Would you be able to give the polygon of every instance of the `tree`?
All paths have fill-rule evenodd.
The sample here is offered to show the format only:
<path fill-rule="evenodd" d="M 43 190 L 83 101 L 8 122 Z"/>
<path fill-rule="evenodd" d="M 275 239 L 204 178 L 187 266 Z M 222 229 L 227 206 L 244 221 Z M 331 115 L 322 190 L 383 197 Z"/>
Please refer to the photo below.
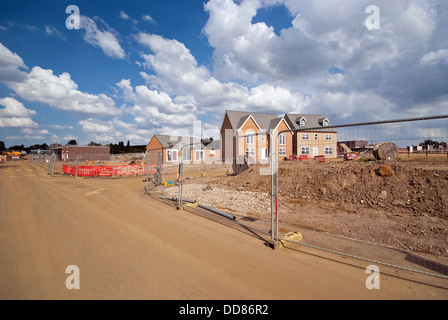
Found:
<path fill-rule="evenodd" d="M 6 149 L 5 144 L 3 141 L 0 141 L 0 152 Z"/>
<path fill-rule="evenodd" d="M 76 140 L 70 140 L 68 143 L 68 145 L 72 145 L 76 146 L 77 144 Z"/>
<path fill-rule="evenodd" d="M 9 148 L 9 150 L 13 150 L 20 151 L 25 150 L 25 146 L 23 144 L 21 145 L 16 145 Z"/>
<path fill-rule="evenodd" d="M 438 141 L 434 141 L 431 139 L 426 139 L 424 142 L 420 143 L 420 146 L 432 146 L 436 148 L 439 148 L 439 146 L 446 147 L 447 145 L 447 143 L 443 141 L 439 142 Z"/>
<path fill-rule="evenodd" d="M 87 145 L 90 146 L 102 146 L 102 144 L 101 143 L 97 143 L 93 141 L 92 141 Z"/>

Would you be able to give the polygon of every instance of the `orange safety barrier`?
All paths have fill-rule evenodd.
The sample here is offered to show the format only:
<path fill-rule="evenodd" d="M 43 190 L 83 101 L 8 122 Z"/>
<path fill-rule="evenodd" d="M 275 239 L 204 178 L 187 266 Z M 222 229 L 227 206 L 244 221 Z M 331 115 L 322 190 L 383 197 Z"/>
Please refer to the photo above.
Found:
<path fill-rule="evenodd" d="M 307 155 L 290 155 L 289 158 L 289 160 L 293 161 L 294 160 L 308 160 L 309 158 L 309 156 Z"/>
<path fill-rule="evenodd" d="M 324 162 L 322 163 L 326 162 L 326 159 L 324 155 L 320 156 L 315 156 L 314 159 L 315 160 L 319 162 Z"/>
<path fill-rule="evenodd" d="M 63 165 L 62 170 L 64 174 L 68 174 L 73 176 L 86 177 L 94 177 L 98 176 L 105 177 L 119 176 L 134 175 L 142 175 L 146 174 L 146 165 L 128 165 L 106 166 L 77 166 Z M 157 173 L 156 166 L 155 164 L 153 165 L 148 165 L 148 173 Z"/>

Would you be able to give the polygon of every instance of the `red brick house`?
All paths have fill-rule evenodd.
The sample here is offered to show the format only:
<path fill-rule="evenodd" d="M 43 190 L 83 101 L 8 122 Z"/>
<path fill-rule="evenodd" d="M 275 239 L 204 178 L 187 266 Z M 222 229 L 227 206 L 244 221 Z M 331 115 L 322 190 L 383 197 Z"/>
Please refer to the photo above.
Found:
<path fill-rule="evenodd" d="M 272 114 L 249 112 L 227 110 L 221 127 L 221 136 L 222 140 L 221 153 L 223 162 L 233 162 L 236 156 L 246 155 L 256 162 L 265 161 L 269 160 L 270 141 L 271 137 L 277 140 L 277 134 L 283 130 L 291 129 L 285 118 Z M 283 159 L 293 153 L 293 133 L 289 132 L 284 132 L 279 138 L 279 153 L 278 157 Z"/>

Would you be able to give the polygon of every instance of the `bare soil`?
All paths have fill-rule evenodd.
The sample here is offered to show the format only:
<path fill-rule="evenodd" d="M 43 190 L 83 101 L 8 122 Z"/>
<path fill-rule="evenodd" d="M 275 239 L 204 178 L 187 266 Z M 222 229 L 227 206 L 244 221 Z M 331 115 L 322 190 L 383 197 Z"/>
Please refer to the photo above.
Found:
<path fill-rule="evenodd" d="M 313 161 L 284 162 L 279 165 L 279 188 L 278 213 L 280 222 L 301 228 L 315 230 L 341 236 L 386 245 L 399 249 L 448 258 L 448 163 L 444 162 L 431 163 L 403 162 L 384 163 L 380 162 L 333 162 L 321 163 Z M 254 165 L 238 176 L 224 175 L 209 177 L 202 177 L 194 174 L 198 169 L 186 173 L 187 180 L 184 186 L 183 197 L 193 199 L 215 208 L 241 214 L 249 217 L 271 219 L 271 176 L 263 174 L 270 169 L 265 166 Z M 166 189 L 167 194 L 176 194 L 176 188 Z"/>
<path fill-rule="evenodd" d="M 181 211 L 144 194 L 142 177 L 129 177 L 117 179 L 97 178 L 76 179 L 67 175 L 48 175 L 47 170 L 26 162 L 0 164 L 0 300 L 31 299 L 106 299 L 229 300 L 362 299 L 435 299 L 446 300 L 448 296 L 447 280 L 381 266 L 381 290 L 367 290 L 366 285 L 366 267 L 370 263 L 307 248 L 293 248 L 289 250 L 273 250 L 264 245 L 264 241 L 250 233 L 243 233 L 185 210 Z M 252 214 L 266 214 L 257 210 L 258 206 L 268 205 L 269 201 L 262 193 L 268 189 L 265 181 L 256 187 L 251 185 L 258 177 L 255 169 L 238 177 L 226 177 L 227 167 L 211 167 L 202 178 L 204 168 L 191 166 L 187 187 L 202 185 L 200 193 L 212 199 L 211 195 L 236 211 L 246 211 Z M 320 228 L 343 226 L 335 217 L 357 222 L 359 213 L 342 211 L 337 217 L 335 209 L 320 209 L 318 199 L 289 199 L 292 210 L 286 205 L 286 195 L 281 195 L 280 217 L 287 218 L 286 212 L 300 223 L 315 224 Z M 78 266 L 80 271 L 80 290 L 69 290 L 66 286 L 67 277 L 66 268 L 72 265 Z M 321 215 L 309 215 L 302 204 L 294 206 L 293 201 L 302 201 Z M 326 236 L 334 242 L 344 243 L 351 253 L 354 246 L 334 237 Z M 360 251 L 372 250 L 365 243 L 357 242 Z M 176 176 L 176 168 L 172 167 L 167 176 Z M 442 219 L 435 216 L 421 217 L 417 219 Z M 169 309 L 162 312 L 176 314 L 178 310 Z M 307 231 L 307 240 L 312 234 L 319 232 Z M 238 200 L 227 200 L 231 195 Z M 359 221 L 366 221 L 362 215 Z"/>

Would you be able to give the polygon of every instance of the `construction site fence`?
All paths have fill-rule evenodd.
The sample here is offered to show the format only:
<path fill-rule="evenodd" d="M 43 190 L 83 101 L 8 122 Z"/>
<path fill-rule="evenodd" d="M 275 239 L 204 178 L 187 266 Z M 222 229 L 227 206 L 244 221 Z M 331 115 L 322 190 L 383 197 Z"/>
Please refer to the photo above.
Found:
<path fill-rule="evenodd" d="M 85 166 L 63 165 L 62 170 L 63 174 L 68 174 L 72 176 L 85 177 L 105 177 L 128 176 L 132 176 L 145 175 L 148 173 L 156 173 L 156 164 L 144 164 L 142 165 L 119 165 L 97 166 Z"/>

